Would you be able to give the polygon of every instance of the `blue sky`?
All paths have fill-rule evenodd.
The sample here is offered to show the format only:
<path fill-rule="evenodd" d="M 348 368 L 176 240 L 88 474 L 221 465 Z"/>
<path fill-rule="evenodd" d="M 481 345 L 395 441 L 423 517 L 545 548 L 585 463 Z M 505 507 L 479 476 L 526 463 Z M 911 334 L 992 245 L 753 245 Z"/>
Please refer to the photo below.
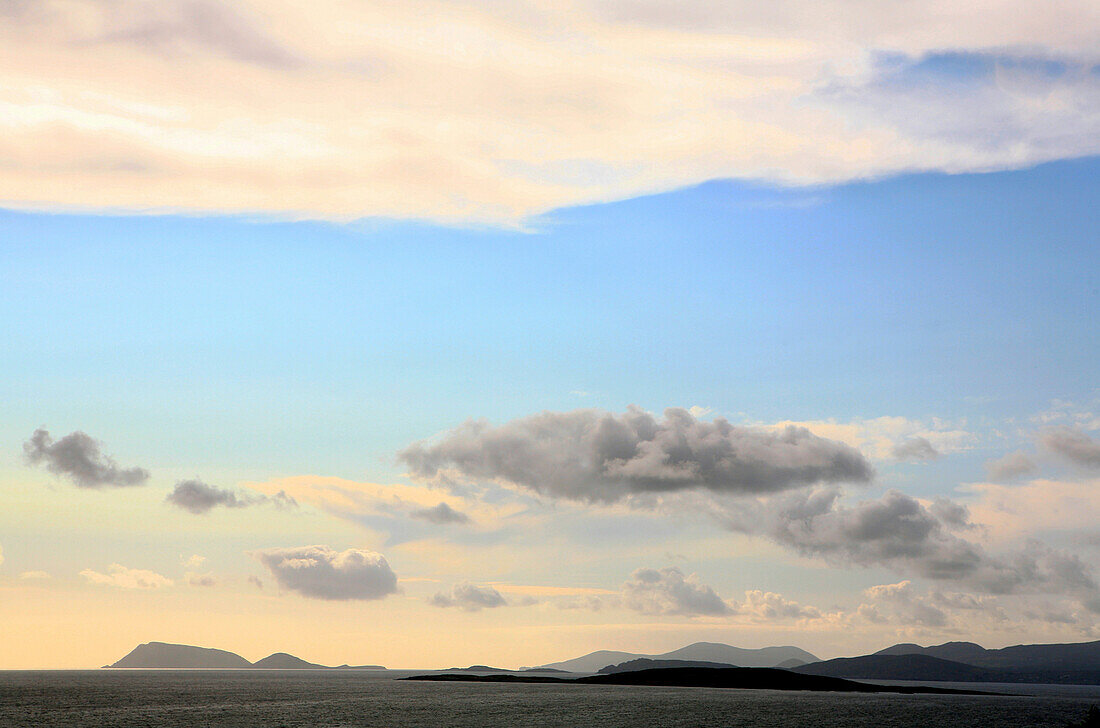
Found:
<path fill-rule="evenodd" d="M 227 458 L 254 473 L 295 473 L 317 468 L 346 477 L 398 475 L 391 456 L 402 446 L 475 416 L 501 421 L 543 409 L 702 406 L 737 421 L 874 417 L 886 413 L 916 418 L 1024 418 L 1056 400 L 1087 400 L 1095 389 L 1098 219 L 1097 160 L 1085 159 L 996 174 L 920 175 L 805 190 L 714 182 L 678 192 L 550 213 L 522 232 L 378 222 L 369 224 L 285 223 L 225 218 L 81 216 L 4 213 L 4 335 L 11 345 L 2 362 L 9 439 L 18 439 L 28 424 L 114 433 L 166 467 L 224 468 Z"/>

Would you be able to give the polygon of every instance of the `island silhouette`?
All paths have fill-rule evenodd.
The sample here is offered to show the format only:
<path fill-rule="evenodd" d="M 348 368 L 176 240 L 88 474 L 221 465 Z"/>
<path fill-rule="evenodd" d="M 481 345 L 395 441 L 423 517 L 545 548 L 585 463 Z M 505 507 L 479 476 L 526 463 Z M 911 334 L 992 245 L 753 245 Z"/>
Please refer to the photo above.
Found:
<path fill-rule="evenodd" d="M 1100 685 L 1100 641 L 1077 643 L 1020 645 L 991 650 L 970 642 L 952 642 L 926 647 L 908 643 L 898 644 L 868 655 L 821 660 L 806 651 L 791 646 L 745 649 L 719 643 L 695 643 L 664 654 L 650 655 L 612 651 L 598 651 L 564 661 L 516 670 L 482 664 L 438 669 L 420 679 L 460 680 L 543 681 L 554 679 L 577 680 L 577 674 L 621 683 L 637 680 L 673 677 L 707 681 L 723 673 L 727 682 L 736 674 L 715 672 L 734 669 L 767 669 L 785 675 L 778 679 L 773 673 L 760 674 L 777 685 L 813 684 L 814 679 L 1007 683 L 1032 683 Z M 226 650 L 148 641 L 106 668 L 159 669 L 385 670 L 376 664 L 325 666 L 280 651 L 254 662 Z M 737 673 L 737 681 L 751 681 L 747 673 Z"/>

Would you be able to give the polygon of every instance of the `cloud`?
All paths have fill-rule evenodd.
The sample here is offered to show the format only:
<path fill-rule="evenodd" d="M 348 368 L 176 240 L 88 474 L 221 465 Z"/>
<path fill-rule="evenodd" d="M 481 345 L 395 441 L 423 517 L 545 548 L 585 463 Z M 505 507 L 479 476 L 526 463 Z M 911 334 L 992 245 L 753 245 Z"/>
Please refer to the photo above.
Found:
<path fill-rule="evenodd" d="M 1017 451 L 1005 455 L 1001 458 L 988 461 L 985 464 L 986 473 L 991 480 L 1013 480 L 1020 477 L 1037 473 L 1039 468 L 1025 452 Z"/>
<path fill-rule="evenodd" d="M 54 442 L 47 430 L 39 429 L 22 445 L 26 459 L 31 465 L 44 465 L 48 471 L 56 475 L 69 477 L 78 487 L 95 488 L 106 486 L 132 486 L 144 484 L 149 479 L 149 472 L 140 467 L 120 468 L 114 460 L 100 451 L 101 444 L 84 432 L 76 431 Z"/>
<path fill-rule="evenodd" d="M 1078 427 L 1064 426 L 1047 428 L 1039 436 L 1040 443 L 1046 450 L 1079 467 L 1090 469 L 1100 468 L 1100 443 L 1094 440 Z"/>
<path fill-rule="evenodd" d="M 353 548 L 338 552 L 327 546 L 318 545 L 292 548 L 276 548 L 254 551 L 250 554 L 267 568 L 280 586 L 308 597 L 326 600 L 365 600 L 380 599 L 397 592 L 397 577 L 381 554 L 366 550 Z"/>
<path fill-rule="evenodd" d="M 203 555 L 194 554 L 193 555 L 185 559 L 180 558 L 184 565 L 189 569 L 194 570 L 201 569 L 207 560 Z"/>
<path fill-rule="evenodd" d="M 92 583 L 127 589 L 157 589 L 173 586 L 173 581 L 153 571 L 129 568 L 116 563 L 110 565 L 106 574 L 89 569 L 81 570 L 80 575 Z"/>
<path fill-rule="evenodd" d="M 464 582 L 453 587 L 450 593 L 437 593 L 429 599 L 429 603 L 438 607 L 457 607 L 465 611 L 478 611 L 484 608 L 493 608 L 507 605 L 507 601 L 496 589 L 490 586 L 479 586 Z"/>
<path fill-rule="evenodd" d="M 190 586 L 201 587 L 212 587 L 218 585 L 218 580 L 211 574 L 207 573 L 203 574 L 187 572 L 186 576 L 187 582 Z"/>
<path fill-rule="evenodd" d="M 732 611 L 737 614 L 751 617 L 755 621 L 804 620 L 820 619 L 824 616 L 820 610 L 811 606 L 806 606 L 785 598 L 780 594 L 758 590 L 750 590 L 745 592 L 745 602 L 732 605 Z"/>
<path fill-rule="evenodd" d="M 453 524 L 464 524 L 470 521 L 469 517 L 465 514 L 455 510 L 445 502 L 441 502 L 437 505 L 432 507 L 415 510 L 410 513 L 410 517 L 428 521 L 428 522 L 440 525 Z"/>
<path fill-rule="evenodd" d="M 677 567 L 668 567 L 660 569 L 642 568 L 635 570 L 621 588 L 622 604 L 628 608 L 645 614 L 668 615 L 706 615 L 711 616 L 732 614 L 733 610 L 717 594 L 711 587 L 703 583 L 695 573 L 687 576 Z"/>
<path fill-rule="evenodd" d="M 769 493 L 821 482 L 866 482 L 872 477 L 872 468 L 858 452 L 849 446 L 813 435 L 805 428 L 789 427 L 776 431 L 734 426 L 719 417 L 712 422 L 699 421 L 684 409 L 669 408 L 660 420 L 634 406 L 622 415 L 591 409 L 542 413 L 495 426 L 485 421 L 469 421 L 433 441 L 416 442 L 397 456 L 410 470 L 411 477 L 430 479 L 453 472 L 466 479 L 499 480 L 546 495 L 592 502 L 612 502 L 636 494 L 699 489 L 738 494 Z"/>
<path fill-rule="evenodd" d="M 218 506 L 229 508 L 241 508 L 269 503 L 281 507 L 297 507 L 297 502 L 281 490 L 272 497 L 256 493 L 239 493 L 209 485 L 199 480 L 179 481 L 165 500 L 174 505 L 195 514 L 204 514 Z"/>
<path fill-rule="evenodd" d="M 968 530 L 972 525 L 964 511 L 948 501 L 938 501 L 929 506 L 893 489 L 880 498 L 866 500 L 849 507 L 839 503 L 840 493 L 832 488 L 790 494 L 764 502 L 726 504 L 719 518 L 729 528 L 746 533 L 763 535 L 804 555 L 864 566 L 885 566 L 903 574 L 962 584 L 982 593 L 1001 594 L 1035 592 L 1067 594 L 1088 599 L 1097 593 L 1097 586 L 1088 567 L 1076 557 L 1032 540 L 1015 549 L 991 555 L 981 544 L 962 538 L 954 532 Z"/>
<path fill-rule="evenodd" d="M 879 610 L 884 606 L 888 607 L 893 618 L 907 624 L 917 624 L 929 627 L 944 627 L 948 622 L 947 614 L 928 600 L 917 595 L 910 582 L 907 580 L 892 584 L 873 586 L 865 590 L 865 596 L 876 601 L 874 605 L 861 605 L 864 614 L 880 615 Z M 873 616 L 870 621 L 876 621 Z"/>
<path fill-rule="evenodd" d="M 923 455 L 927 458 L 931 453 L 929 449 L 940 455 L 964 451 L 972 447 L 977 439 L 975 434 L 964 429 L 962 424 L 934 418 L 925 421 L 896 416 L 879 417 L 846 421 L 826 420 L 786 421 L 761 425 L 776 429 L 791 426 L 804 427 L 819 436 L 839 441 L 857 449 L 873 460 L 914 459 Z"/>
<path fill-rule="evenodd" d="M 920 4 L 824 0 L 811 7 L 788 0 L 776 7 L 750 3 L 615 2 L 433 3 L 431 24 L 415 4 L 315 1 L 307 6 L 259 0 L 115 0 L 42 0 L 6 5 L 0 16 L 1 199 L 10 207 L 156 211 L 257 212 L 340 219 L 380 216 L 510 224 L 546 210 L 676 188 L 720 177 L 799 184 L 858 179 L 904 171 L 985 171 L 1098 152 L 1096 54 L 1098 23 L 1089 0 L 1071 0 L 1046 7 L 1040 23 L 1026 0 L 944 4 L 933 14 Z M 186 83 L 198 72 L 203 84 Z"/>
<path fill-rule="evenodd" d="M 39 570 L 23 571 L 18 577 L 23 580 L 46 580 L 51 578 L 51 575 L 47 572 Z"/>
<path fill-rule="evenodd" d="M 264 587 L 263 581 L 254 575 L 250 575 L 247 579 L 248 583 L 253 585 L 262 590 Z"/>
<path fill-rule="evenodd" d="M 893 447 L 892 452 L 893 457 L 899 460 L 922 461 L 931 461 L 936 459 L 941 455 L 925 437 L 914 437 L 898 444 Z"/>

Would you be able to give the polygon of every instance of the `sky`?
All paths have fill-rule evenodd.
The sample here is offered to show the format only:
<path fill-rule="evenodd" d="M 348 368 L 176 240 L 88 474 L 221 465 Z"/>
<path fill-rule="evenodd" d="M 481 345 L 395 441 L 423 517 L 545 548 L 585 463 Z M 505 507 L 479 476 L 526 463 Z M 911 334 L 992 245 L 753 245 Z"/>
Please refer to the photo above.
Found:
<path fill-rule="evenodd" d="M 252 660 L 282 650 L 315 662 L 415 667 L 540 665 L 604 648 L 656 654 L 704 639 L 750 648 L 792 643 L 824 658 L 865 653 L 897 642 L 1009 644 L 1100 639 L 1100 251 L 1100 10 L 1093 2 L 873 2 L 675 3 L 662 0 L 383 3 L 180 0 L 14 0 L 0 11 L 0 669 L 99 667 L 152 640 L 230 649 Z"/>

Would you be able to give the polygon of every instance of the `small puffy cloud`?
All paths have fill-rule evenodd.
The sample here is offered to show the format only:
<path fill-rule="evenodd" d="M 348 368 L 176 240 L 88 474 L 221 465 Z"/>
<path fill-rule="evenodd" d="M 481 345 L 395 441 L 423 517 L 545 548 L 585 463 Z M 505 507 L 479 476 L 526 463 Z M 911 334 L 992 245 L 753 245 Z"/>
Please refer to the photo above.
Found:
<path fill-rule="evenodd" d="M 44 466 L 49 472 L 70 478 L 76 486 L 84 488 L 117 487 L 140 485 L 149 479 L 149 472 L 140 467 L 122 468 L 110 457 L 102 453 L 100 443 L 85 433 L 77 430 L 55 442 L 47 430 L 39 429 L 23 445 L 24 454 L 28 464 Z"/>
<path fill-rule="evenodd" d="M 727 494 L 756 494 L 776 492 L 822 482 L 866 482 L 872 478 L 872 468 L 859 452 L 844 444 L 816 436 L 804 428 L 792 426 L 778 430 L 733 426 L 722 417 L 705 423 L 683 409 L 669 408 L 661 420 L 635 406 L 620 414 L 591 409 L 562 412 L 545 412 L 494 426 L 483 420 L 469 421 L 433 441 L 416 442 L 397 455 L 414 477 L 429 480 L 452 472 L 466 479 L 501 481 L 545 495 L 591 502 L 614 502 L 632 495 L 701 489 Z"/>
<path fill-rule="evenodd" d="M 1095 469 L 1100 468 L 1100 443 L 1095 440 L 1078 427 L 1064 426 L 1045 429 L 1039 436 L 1040 444 L 1048 451 L 1076 466 L 1089 469 Z"/>
<path fill-rule="evenodd" d="M 210 485 L 196 479 L 178 482 L 165 500 L 174 505 L 195 514 L 204 514 L 218 506 L 229 508 L 241 508 L 269 503 L 281 507 L 297 507 L 297 502 L 283 491 L 271 496 L 255 493 L 240 493 Z"/>
<path fill-rule="evenodd" d="M 622 604 L 628 608 L 646 614 L 673 615 L 728 615 L 733 611 L 710 586 L 703 583 L 696 574 L 685 575 L 678 567 L 667 567 L 660 569 L 642 568 L 635 570 L 621 588 Z"/>
<path fill-rule="evenodd" d="M 464 582 L 453 587 L 450 593 L 437 593 L 429 599 L 429 603 L 438 607 L 456 607 L 466 611 L 478 611 L 485 608 L 492 608 L 504 606 L 508 603 L 500 592 L 490 586 L 480 586 Z"/>
<path fill-rule="evenodd" d="M 189 569 L 194 570 L 201 569 L 205 563 L 207 559 L 201 555 L 195 554 L 185 559 L 181 559 L 184 565 Z"/>
<path fill-rule="evenodd" d="M 1013 480 L 1017 478 L 1038 473 L 1038 467 L 1028 455 L 1020 450 L 1005 455 L 998 459 L 987 461 L 985 467 L 988 476 L 991 480 L 1000 481 Z"/>
<path fill-rule="evenodd" d="M 906 461 L 921 461 L 925 462 L 935 460 L 941 455 L 934 447 L 929 440 L 923 437 L 913 437 L 897 444 L 892 449 L 892 454 L 895 459 Z"/>
<path fill-rule="evenodd" d="M 457 524 L 462 524 L 469 523 L 470 519 L 467 515 L 454 509 L 445 502 L 440 502 L 438 505 L 427 508 L 418 509 L 410 512 L 410 517 L 427 521 L 438 525 Z"/>
<path fill-rule="evenodd" d="M 823 617 L 821 611 L 814 607 L 802 605 L 797 602 L 785 598 L 780 594 L 758 590 L 750 590 L 745 592 L 745 599 L 743 603 L 733 605 L 732 609 L 736 614 L 747 616 L 756 621 L 764 621 L 818 619 Z"/>
<path fill-rule="evenodd" d="M 110 565 L 106 574 L 89 569 L 81 570 L 80 575 L 92 583 L 127 589 L 155 589 L 173 586 L 173 581 L 153 571 L 129 568 L 116 563 Z"/>
<path fill-rule="evenodd" d="M 203 587 L 212 587 L 217 585 L 218 581 L 212 574 L 206 573 L 194 573 L 188 572 L 186 575 L 187 582 L 190 586 Z"/>
<path fill-rule="evenodd" d="M 280 586 L 308 597 L 326 600 L 368 600 L 379 599 L 397 592 L 397 577 L 382 554 L 367 550 L 353 548 L 338 552 L 327 546 L 318 545 L 289 548 L 277 548 L 254 551 L 250 554 L 267 568 Z"/>
<path fill-rule="evenodd" d="M 23 571 L 18 578 L 25 580 L 43 580 L 50 579 L 51 575 L 47 572 L 39 570 Z"/>

